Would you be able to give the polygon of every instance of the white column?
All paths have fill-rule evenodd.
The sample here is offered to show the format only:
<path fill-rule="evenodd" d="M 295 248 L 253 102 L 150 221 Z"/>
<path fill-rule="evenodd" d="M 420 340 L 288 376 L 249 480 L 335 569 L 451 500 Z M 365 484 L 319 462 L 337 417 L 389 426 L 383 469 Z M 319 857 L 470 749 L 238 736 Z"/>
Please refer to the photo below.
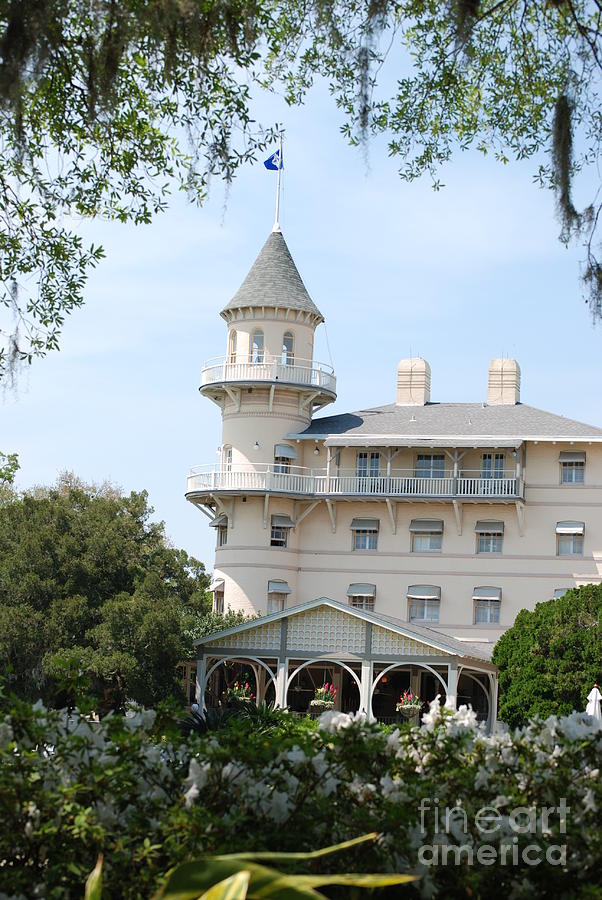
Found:
<path fill-rule="evenodd" d="M 490 688 L 490 713 L 489 730 L 492 734 L 495 730 L 497 720 L 498 698 L 498 691 L 499 685 L 497 673 L 493 673 L 489 678 Z"/>
<path fill-rule="evenodd" d="M 340 668 L 338 671 L 334 670 L 332 678 L 333 680 L 333 684 L 337 691 L 335 703 L 334 708 L 336 710 L 340 710 L 341 706 L 342 675 L 342 671 Z"/>
<path fill-rule="evenodd" d="M 369 717 L 372 715 L 371 702 L 371 692 L 373 677 L 373 663 L 369 660 L 362 660 L 361 667 L 360 698 L 360 711 L 367 713 Z"/>
<path fill-rule="evenodd" d="M 206 707 L 205 701 L 206 681 L 206 659 L 203 653 L 197 660 L 196 684 L 195 699 L 201 711 L 205 711 Z"/>
<path fill-rule="evenodd" d="M 282 708 L 286 708 L 286 685 L 288 674 L 288 660 L 279 660 L 277 668 L 276 689 L 276 706 Z"/>
<path fill-rule="evenodd" d="M 256 701 L 257 707 L 265 700 L 266 671 L 262 666 L 258 666 L 255 668 L 256 684 L 257 689 L 256 692 Z"/>
<path fill-rule="evenodd" d="M 454 660 L 448 664 L 447 695 L 446 705 L 455 710 L 457 706 L 457 662 Z"/>

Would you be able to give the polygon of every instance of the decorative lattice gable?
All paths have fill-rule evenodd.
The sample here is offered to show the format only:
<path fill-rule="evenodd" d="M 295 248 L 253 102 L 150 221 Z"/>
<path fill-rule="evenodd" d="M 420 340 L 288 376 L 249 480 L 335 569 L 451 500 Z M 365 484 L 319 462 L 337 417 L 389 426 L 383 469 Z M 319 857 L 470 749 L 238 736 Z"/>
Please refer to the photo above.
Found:
<path fill-rule="evenodd" d="M 291 616 L 288 620 L 287 649 L 292 651 L 301 650 L 319 653 L 363 653 L 365 648 L 366 625 L 364 621 L 354 616 L 329 606 L 325 605 Z"/>
<path fill-rule="evenodd" d="M 450 656 L 444 651 L 406 636 L 397 633 L 391 630 L 374 625 L 372 635 L 372 653 L 380 655 L 403 656 Z"/>
<path fill-rule="evenodd" d="M 259 624 L 246 630 L 230 635 L 225 636 L 220 639 L 219 635 L 208 645 L 207 649 L 225 648 L 230 649 L 261 649 L 278 651 L 280 647 L 281 621 L 275 621 L 264 624 Z"/>

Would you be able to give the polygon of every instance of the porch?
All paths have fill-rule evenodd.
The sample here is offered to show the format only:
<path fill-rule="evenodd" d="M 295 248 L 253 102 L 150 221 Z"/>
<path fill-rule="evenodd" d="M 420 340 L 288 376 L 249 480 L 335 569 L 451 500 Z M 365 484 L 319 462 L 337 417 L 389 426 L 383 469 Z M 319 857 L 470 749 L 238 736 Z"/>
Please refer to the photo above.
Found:
<path fill-rule="evenodd" d="M 337 688 L 336 708 L 348 713 L 361 710 L 383 722 L 397 721 L 395 705 L 403 690 L 410 689 L 422 698 L 424 712 L 438 693 L 450 707 L 469 703 L 490 731 L 494 727 L 497 711 L 497 670 L 481 648 L 455 640 L 432 629 L 348 607 L 327 598 L 321 598 L 205 638 L 197 643 L 197 703 L 205 708 L 218 705 L 230 683 L 241 677 L 248 681 L 258 702 L 265 700 L 298 714 L 307 713 L 316 689 L 327 682 Z"/>

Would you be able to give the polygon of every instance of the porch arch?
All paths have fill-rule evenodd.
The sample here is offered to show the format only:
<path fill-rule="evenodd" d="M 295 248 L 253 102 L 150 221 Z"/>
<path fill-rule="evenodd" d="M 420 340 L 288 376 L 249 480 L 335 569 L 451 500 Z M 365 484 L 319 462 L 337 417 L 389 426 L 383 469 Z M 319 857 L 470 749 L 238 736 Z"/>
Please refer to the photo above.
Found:
<path fill-rule="evenodd" d="M 201 686 L 201 696 L 204 709 L 204 704 L 206 688 L 210 677 L 219 666 L 227 662 L 252 662 L 264 668 L 267 672 L 269 676 L 269 680 L 274 686 L 276 692 L 276 677 L 270 666 L 257 656 L 242 656 L 238 655 L 234 657 L 228 656 L 220 658 L 216 661 L 206 673 Z"/>
<path fill-rule="evenodd" d="M 286 682 L 285 699 L 285 705 L 288 698 L 288 692 L 291 684 L 296 675 L 308 666 L 313 664 L 330 663 L 339 666 L 347 671 L 351 675 L 355 682 L 358 689 L 361 704 L 362 691 L 361 688 L 361 681 L 351 667 L 342 661 L 334 658 L 326 657 L 319 657 L 321 658 L 307 660 L 297 667 L 288 678 Z"/>
<path fill-rule="evenodd" d="M 377 677 L 370 686 L 369 703 L 369 711 L 372 712 L 372 703 L 375 690 L 377 685 L 383 676 L 394 669 L 407 669 L 415 666 L 427 670 L 437 678 L 441 683 L 447 696 L 448 690 L 448 686 L 441 675 L 433 667 L 426 663 L 406 662 L 401 661 L 388 665 Z"/>
<path fill-rule="evenodd" d="M 476 676 L 473 672 L 467 670 L 467 668 L 463 666 L 458 666 L 458 684 L 461 676 L 466 676 L 478 685 L 484 693 L 487 701 L 487 723 L 489 723 L 491 719 L 492 706 L 490 692 L 480 680 Z M 491 677 L 489 673 L 480 673 L 488 676 L 487 679 L 491 689 Z"/>

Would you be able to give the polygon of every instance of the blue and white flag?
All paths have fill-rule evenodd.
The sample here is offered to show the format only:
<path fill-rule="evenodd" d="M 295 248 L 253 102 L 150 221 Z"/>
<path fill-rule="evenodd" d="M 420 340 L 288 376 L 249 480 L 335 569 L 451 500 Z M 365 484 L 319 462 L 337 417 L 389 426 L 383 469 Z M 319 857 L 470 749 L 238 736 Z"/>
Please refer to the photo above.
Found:
<path fill-rule="evenodd" d="M 283 169 L 283 161 L 281 151 L 282 150 L 278 149 L 268 159 L 264 161 L 264 165 L 267 169 L 272 170 L 276 170 Z"/>

